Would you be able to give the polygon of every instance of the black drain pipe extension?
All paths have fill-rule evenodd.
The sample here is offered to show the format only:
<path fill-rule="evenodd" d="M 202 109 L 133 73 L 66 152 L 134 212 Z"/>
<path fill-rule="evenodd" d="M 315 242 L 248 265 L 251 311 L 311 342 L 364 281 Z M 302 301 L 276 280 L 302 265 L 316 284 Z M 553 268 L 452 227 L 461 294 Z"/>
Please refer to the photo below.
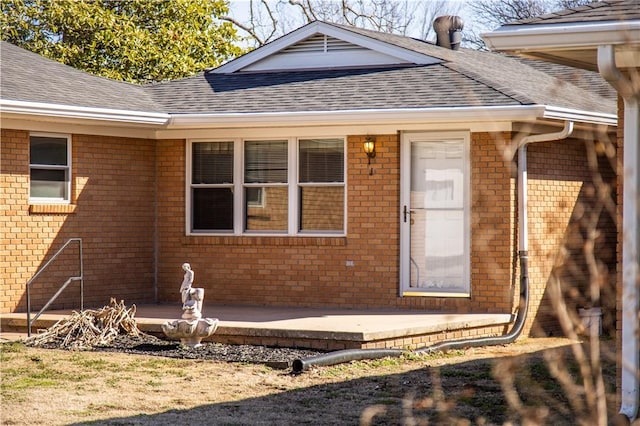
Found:
<path fill-rule="evenodd" d="M 332 352 L 304 359 L 295 359 L 292 364 L 292 369 L 294 373 L 299 373 L 307 370 L 311 367 L 318 366 L 328 366 L 356 360 L 371 359 L 375 359 L 387 357 L 398 357 L 407 352 L 400 349 L 347 349 Z"/>

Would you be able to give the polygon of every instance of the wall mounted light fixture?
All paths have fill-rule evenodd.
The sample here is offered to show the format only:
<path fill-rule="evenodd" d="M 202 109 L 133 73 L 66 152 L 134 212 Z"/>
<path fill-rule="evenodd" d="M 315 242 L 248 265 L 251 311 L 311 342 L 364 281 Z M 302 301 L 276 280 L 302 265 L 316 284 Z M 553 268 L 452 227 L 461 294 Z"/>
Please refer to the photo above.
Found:
<path fill-rule="evenodd" d="M 368 166 L 372 165 L 371 164 L 371 158 L 375 158 L 376 154 L 375 139 L 371 137 L 367 136 L 363 144 L 363 149 L 368 158 Z M 369 167 L 369 174 L 372 175 L 374 174 L 374 171 L 372 167 Z"/>
<path fill-rule="evenodd" d="M 375 145 L 375 139 L 372 138 L 368 136 L 363 144 L 363 149 L 366 154 L 368 158 L 368 164 L 370 164 L 371 158 L 375 158 L 376 154 Z"/>

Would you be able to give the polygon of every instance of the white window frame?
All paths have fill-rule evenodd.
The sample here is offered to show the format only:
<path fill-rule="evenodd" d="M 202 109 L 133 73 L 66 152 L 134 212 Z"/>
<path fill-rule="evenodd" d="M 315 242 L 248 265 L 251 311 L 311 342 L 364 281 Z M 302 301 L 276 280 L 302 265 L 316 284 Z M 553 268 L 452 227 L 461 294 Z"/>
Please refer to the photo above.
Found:
<path fill-rule="evenodd" d="M 324 135 L 317 137 L 268 137 L 260 138 L 256 137 L 240 138 L 208 138 L 188 139 L 186 145 L 185 190 L 185 235 L 190 236 L 265 236 L 342 237 L 346 235 L 347 217 L 347 137 L 343 135 L 339 136 L 330 136 Z M 288 141 L 288 229 L 284 231 L 252 231 L 244 229 L 245 208 L 244 197 L 244 190 L 248 185 L 244 183 L 244 141 L 275 140 L 275 139 Z M 344 190 L 343 229 L 334 231 L 306 231 L 300 230 L 299 187 L 306 185 L 320 186 L 319 184 L 299 184 L 299 143 L 300 139 L 343 139 L 343 174 L 344 178 L 342 183 L 326 183 L 321 186 L 342 186 Z M 202 231 L 193 229 L 192 218 L 192 166 L 193 144 L 204 142 L 233 142 L 234 146 L 233 173 L 233 188 L 234 198 L 233 231 Z M 206 185 L 213 187 L 218 187 L 226 185 Z M 261 183 L 260 186 L 269 186 Z"/>
<path fill-rule="evenodd" d="M 31 132 L 29 135 L 29 149 L 31 149 L 31 137 L 44 137 L 60 139 L 66 139 L 67 155 L 67 163 L 65 166 L 53 165 L 31 164 L 31 158 L 29 158 L 29 203 L 34 205 L 51 204 L 61 204 L 59 205 L 71 204 L 72 194 L 71 192 L 72 188 L 72 138 L 70 134 L 66 134 L 42 132 Z M 46 170 L 66 170 L 68 179 L 65 182 L 67 198 L 47 197 L 33 197 L 31 194 L 31 169 Z"/>

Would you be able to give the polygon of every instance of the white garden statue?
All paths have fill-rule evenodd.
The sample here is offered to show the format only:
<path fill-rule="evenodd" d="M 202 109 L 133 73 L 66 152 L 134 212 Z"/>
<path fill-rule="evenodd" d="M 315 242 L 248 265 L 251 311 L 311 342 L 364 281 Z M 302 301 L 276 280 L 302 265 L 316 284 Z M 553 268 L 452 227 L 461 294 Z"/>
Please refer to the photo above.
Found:
<path fill-rule="evenodd" d="M 189 263 L 185 263 L 181 266 L 185 273 L 182 284 L 180 288 L 183 312 L 181 320 L 169 321 L 165 322 L 162 326 L 163 331 L 167 337 L 174 339 L 180 339 L 182 344 L 187 346 L 194 347 L 201 346 L 201 340 L 212 335 L 216 330 L 218 326 L 218 319 L 202 318 L 202 310 L 204 295 L 204 288 L 193 288 L 194 272 L 191 268 Z"/>
<path fill-rule="evenodd" d="M 204 297 L 204 288 L 193 288 L 192 286 L 194 278 L 194 272 L 192 271 L 189 263 L 183 263 L 182 268 L 185 272 L 183 281 L 180 290 L 183 306 L 183 312 L 182 319 L 200 319 L 202 315 L 202 305 Z"/>

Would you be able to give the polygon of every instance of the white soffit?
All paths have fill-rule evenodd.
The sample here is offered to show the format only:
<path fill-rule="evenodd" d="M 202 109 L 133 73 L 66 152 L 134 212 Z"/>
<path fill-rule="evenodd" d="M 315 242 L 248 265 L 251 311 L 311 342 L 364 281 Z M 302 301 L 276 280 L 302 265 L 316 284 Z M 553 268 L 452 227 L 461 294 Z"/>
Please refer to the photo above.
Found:
<path fill-rule="evenodd" d="M 438 63 L 442 61 L 424 54 L 387 43 L 322 22 L 313 22 L 247 54 L 210 71 L 214 73 L 229 73 L 247 71 L 276 71 L 292 69 L 306 69 L 373 66 L 404 64 L 417 64 L 421 65 Z"/>

